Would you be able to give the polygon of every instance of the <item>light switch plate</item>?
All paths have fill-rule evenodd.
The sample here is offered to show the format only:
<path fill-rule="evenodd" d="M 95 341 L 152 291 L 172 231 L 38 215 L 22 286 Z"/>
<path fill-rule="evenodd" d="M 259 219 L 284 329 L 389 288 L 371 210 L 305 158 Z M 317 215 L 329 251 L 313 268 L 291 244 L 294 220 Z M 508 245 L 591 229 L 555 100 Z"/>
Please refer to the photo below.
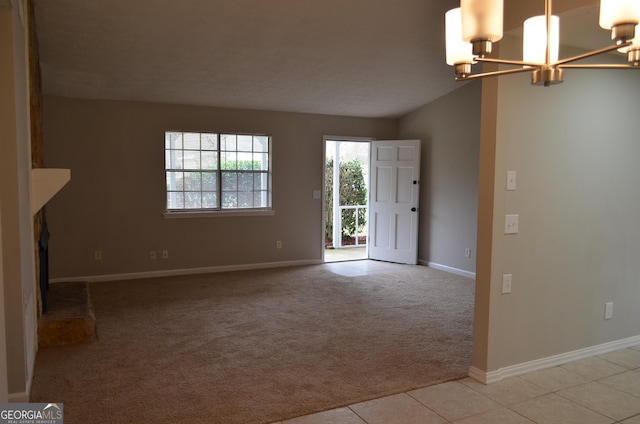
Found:
<path fill-rule="evenodd" d="M 519 220 L 519 215 L 515 214 L 511 215 L 509 214 L 505 216 L 505 234 L 517 234 L 518 232 Z"/>
<path fill-rule="evenodd" d="M 312 198 L 315 200 L 321 199 L 321 190 L 313 190 L 312 193 Z"/>
<path fill-rule="evenodd" d="M 512 274 L 504 274 L 502 278 L 502 294 L 509 294 L 511 293 L 512 281 Z"/>
<path fill-rule="evenodd" d="M 516 171 L 507 171 L 507 175 L 506 188 L 507 191 L 515 191 L 516 189 Z"/>

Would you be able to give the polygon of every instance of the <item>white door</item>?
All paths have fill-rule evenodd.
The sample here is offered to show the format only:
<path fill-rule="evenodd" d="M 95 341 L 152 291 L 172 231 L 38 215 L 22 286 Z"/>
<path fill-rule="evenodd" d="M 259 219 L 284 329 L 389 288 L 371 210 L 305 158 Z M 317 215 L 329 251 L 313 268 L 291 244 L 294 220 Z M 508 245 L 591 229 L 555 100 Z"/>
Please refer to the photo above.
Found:
<path fill-rule="evenodd" d="M 392 141 L 371 141 L 370 168 L 369 233 L 368 249 L 370 259 L 409 264 L 417 264 L 418 214 L 420 163 L 420 140 L 397 140 Z"/>

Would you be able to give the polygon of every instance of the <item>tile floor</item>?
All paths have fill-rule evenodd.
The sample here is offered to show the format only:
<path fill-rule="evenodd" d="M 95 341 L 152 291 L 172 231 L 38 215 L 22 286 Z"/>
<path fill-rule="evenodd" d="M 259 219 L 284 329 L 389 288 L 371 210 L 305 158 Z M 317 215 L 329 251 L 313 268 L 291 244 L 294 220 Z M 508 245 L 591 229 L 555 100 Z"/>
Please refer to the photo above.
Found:
<path fill-rule="evenodd" d="M 503 380 L 489 385 L 484 385 L 469 378 L 440 384 L 319 413 L 283 421 L 274 424 L 440 424 L 448 423 L 467 424 L 598 424 L 614 423 L 640 424 L 640 345 L 634 347 Z"/>

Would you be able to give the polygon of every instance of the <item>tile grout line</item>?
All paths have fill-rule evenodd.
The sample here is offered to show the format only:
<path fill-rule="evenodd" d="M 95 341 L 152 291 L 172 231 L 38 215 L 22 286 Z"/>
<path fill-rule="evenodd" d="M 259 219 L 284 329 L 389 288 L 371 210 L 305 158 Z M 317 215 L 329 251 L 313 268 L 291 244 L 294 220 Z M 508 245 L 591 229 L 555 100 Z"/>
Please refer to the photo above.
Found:
<path fill-rule="evenodd" d="M 439 417 L 445 420 L 445 423 L 450 423 L 451 421 L 420 401 L 420 400 L 411 395 L 409 392 L 405 392 L 409 397 L 425 407 L 435 414 Z M 458 382 L 461 380 L 453 380 L 450 382 Z M 442 382 L 444 383 L 438 383 L 440 384 L 444 384 L 449 382 Z M 433 386 L 425 386 L 428 387 L 435 387 Z M 417 390 L 421 390 L 419 389 L 414 389 Z"/>
<path fill-rule="evenodd" d="M 371 424 L 366 420 L 363 418 L 365 417 L 360 416 L 356 411 L 351 408 L 352 405 L 354 405 L 356 404 L 352 404 L 347 406 L 347 408 L 361 420 L 365 423 L 367 424 Z"/>

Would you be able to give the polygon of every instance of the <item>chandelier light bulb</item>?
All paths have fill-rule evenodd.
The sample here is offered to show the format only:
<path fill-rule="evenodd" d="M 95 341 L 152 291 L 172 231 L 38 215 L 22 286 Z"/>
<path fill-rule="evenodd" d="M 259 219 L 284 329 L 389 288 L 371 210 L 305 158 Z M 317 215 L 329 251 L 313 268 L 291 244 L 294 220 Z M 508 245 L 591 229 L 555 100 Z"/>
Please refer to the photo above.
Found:
<path fill-rule="evenodd" d="M 503 0 L 461 0 L 460 4 L 462 23 L 462 37 L 464 41 L 473 43 L 473 54 L 482 56 L 491 52 L 491 43 L 499 41 L 503 36 Z"/>
<path fill-rule="evenodd" d="M 629 40 L 634 38 L 634 30 L 636 25 L 640 24 L 640 0 L 601 0 L 600 5 L 599 25 L 604 29 L 612 31 L 612 40 L 619 42 Z"/>
<path fill-rule="evenodd" d="M 600 26 L 604 29 L 609 30 L 616 25 L 626 23 L 640 23 L 640 2 L 637 0 L 601 0 L 600 7 L 600 15 L 599 20 Z"/>
<path fill-rule="evenodd" d="M 462 39 L 462 33 L 461 8 L 456 8 L 448 11 L 445 15 L 445 30 L 446 52 L 446 63 L 451 66 L 463 63 L 473 63 L 472 45 Z"/>
<path fill-rule="evenodd" d="M 523 61 L 527 62 L 543 64 L 546 62 L 547 36 L 546 16 L 541 15 L 529 18 L 524 22 L 523 33 Z M 551 63 L 557 62 L 559 53 L 559 17 L 555 15 L 551 17 L 551 39 L 549 44 L 551 54 L 550 59 Z"/>

